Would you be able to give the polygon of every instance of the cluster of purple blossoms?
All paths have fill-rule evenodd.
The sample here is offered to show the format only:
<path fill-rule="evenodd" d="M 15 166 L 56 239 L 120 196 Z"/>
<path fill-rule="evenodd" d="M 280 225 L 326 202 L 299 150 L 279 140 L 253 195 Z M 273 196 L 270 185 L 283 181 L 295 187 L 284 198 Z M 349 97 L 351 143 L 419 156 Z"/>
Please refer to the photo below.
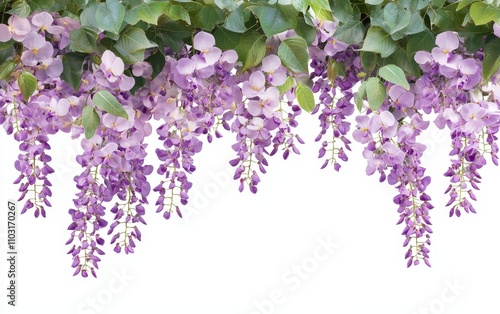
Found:
<path fill-rule="evenodd" d="M 477 200 L 473 190 L 478 190 L 481 177 L 477 171 L 486 164 L 485 154 L 490 152 L 493 164 L 498 165 L 498 147 L 495 141 L 500 123 L 500 114 L 498 96 L 494 94 L 498 87 L 498 75 L 494 75 L 490 82 L 481 82 L 482 60 L 484 55 L 481 51 L 471 54 L 467 52 L 460 38 L 454 32 L 443 32 L 436 37 L 436 47 L 430 52 L 420 51 L 416 53 L 415 59 L 425 73 L 415 82 L 416 100 L 416 108 L 422 110 L 426 113 L 434 112 L 438 115 L 434 122 L 441 129 L 446 126 L 450 131 L 452 146 L 450 156 L 454 156 L 450 166 L 444 175 L 450 178 L 450 183 L 445 193 L 449 194 L 450 199 L 446 206 L 450 206 L 450 217 L 454 215 L 461 216 L 461 209 L 468 213 L 476 212 L 470 200 Z"/>
<path fill-rule="evenodd" d="M 60 78 L 63 69 L 61 58 L 57 53 L 57 49 L 64 49 L 64 42 L 69 43 L 69 33 L 76 23 L 66 23 L 67 18 L 55 17 L 45 12 L 32 15 L 29 20 L 13 15 L 8 19 L 8 25 L 0 24 L 0 42 L 14 41 L 21 43 L 24 48 L 19 61 L 11 73 L 11 77 L 18 78 L 22 75 L 34 76 L 37 81 L 36 89 L 29 98 L 22 94 L 19 80 L 13 80 L 9 83 L 4 80 L 0 81 L 0 120 L 7 134 L 12 134 L 15 140 L 20 142 L 21 153 L 15 163 L 15 168 L 20 172 L 20 176 L 15 180 L 14 184 L 20 184 L 19 190 L 21 194 L 19 201 L 26 199 L 23 207 L 22 214 L 33 207 L 35 217 L 46 217 L 46 208 L 51 206 L 48 199 L 52 194 L 50 187 L 49 175 L 55 171 L 48 165 L 52 158 L 46 153 L 50 149 L 49 136 L 59 131 L 70 132 L 75 112 L 70 112 L 70 103 L 67 97 L 71 94 L 67 85 Z"/>
<path fill-rule="evenodd" d="M 350 141 L 346 136 L 350 129 L 350 123 L 346 119 L 354 113 L 353 94 L 352 88 L 360 81 L 358 74 L 362 69 L 359 56 L 354 47 L 348 45 L 333 38 L 337 26 L 336 22 L 323 21 L 317 25 L 317 36 L 309 49 L 312 60 L 311 64 L 312 70 L 310 77 L 313 82 L 313 92 L 319 95 L 319 102 L 315 107 L 311 114 L 320 113 L 318 117 L 320 124 L 321 130 L 315 140 L 320 142 L 329 131 L 332 136 L 323 141 L 317 158 L 323 158 L 328 154 L 321 168 L 325 168 L 329 164 L 333 164 L 335 170 L 339 171 L 341 166 L 337 158 L 345 162 L 349 159 L 344 149 L 350 150 Z M 337 140 L 340 139 L 342 143 Z"/>
<path fill-rule="evenodd" d="M 293 130 L 302 111 L 295 98 L 295 88 L 309 78 L 319 101 L 311 112 L 318 115 L 321 130 L 315 140 L 321 143 L 319 158 L 325 158 L 322 169 L 331 163 L 337 172 L 341 167 L 339 160 L 348 161 L 350 122 L 346 121 L 354 112 L 353 89 L 364 77 L 357 46 L 350 46 L 333 38 L 339 23 L 326 21 L 316 23 L 317 35 L 309 49 L 313 71 L 308 77 L 288 70 L 278 56 L 278 47 L 283 40 L 298 35 L 292 30 L 273 36 L 266 42 L 267 52 L 260 65 L 243 72 L 235 50 L 222 51 L 216 47 L 214 35 L 201 31 L 195 34 L 192 45 L 185 45 L 180 51 L 147 49 L 144 56 L 165 55 L 165 67 L 157 74 L 146 60 L 127 67 L 120 57 L 110 50 L 84 57 L 82 81 L 76 88 L 62 80 L 64 55 L 70 52 L 70 35 L 81 26 L 72 18 L 41 12 L 24 19 L 13 14 L 5 25 L 0 23 L 0 42 L 15 42 L 16 58 L 6 62 L 14 67 L 7 80 L 0 80 L 0 121 L 7 133 L 20 143 L 20 152 L 14 167 L 21 173 L 16 180 L 24 203 L 22 214 L 33 208 L 35 217 L 44 217 L 52 195 L 50 177 L 49 136 L 60 131 L 71 134 L 74 140 L 84 134 L 84 110 L 98 122 L 95 131 L 81 142 L 84 152 L 76 158 L 83 171 L 73 179 L 78 190 L 69 213 L 71 217 L 69 245 L 74 275 L 95 276 L 105 240 L 102 234 L 106 232 L 115 253 L 134 253 L 136 240 L 141 241 L 140 224 L 147 224 L 144 218 L 151 188 L 146 177 L 154 171 L 153 166 L 144 164 L 147 153 L 145 139 L 153 133 L 151 119 L 160 121 L 156 133 L 163 146 L 154 152 L 161 163 L 156 170 L 164 179 L 152 189 L 157 193 L 156 211 L 168 220 L 174 211 L 182 218 L 181 206 L 187 204 L 192 183 L 188 177 L 196 170 L 194 156 L 202 150 L 204 137 L 209 143 L 222 136 L 222 130 L 235 132 L 236 142 L 231 146 L 237 156 L 228 162 L 235 168 L 234 179 L 238 181 L 240 193 L 247 185 L 252 194 L 257 192 L 261 173 L 266 173 L 267 158 L 281 151 L 284 160 L 292 153 L 301 154 L 295 143 L 305 143 Z M 386 82 L 389 97 L 377 111 L 367 110 L 357 117 L 353 138 L 366 146 L 362 155 L 367 159 L 367 175 L 378 173 L 381 180 L 395 186 L 397 193 L 393 200 L 398 207 L 399 224 L 404 223 L 407 266 L 417 265 L 422 261 L 429 266 L 431 197 L 425 191 L 431 181 L 420 161 L 425 149 L 416 139 L 429 125 L 422 114 L 436 113 L 436 126 L 450 129 L 453 161 L 445 174 L 452 181 L 446 191 L 450 196 L 450 215 L 461 216 L 461 210 L 476 212 L 469 200 L 476 200 L 473 189 L 477 190 L 481 179 L 479 171 L 486 163 L 486 155 L 490 154 L 493 164 L 498 165 L 497 133 L 500 127 L 500 73 L 494 74 L 489 82 L 482 82 L 482 50 L 469 55 L 458 35 L 445 31 L 436 38 L 437 46 L 430 52 L 417 52 L 415 58 L 425 73 L 408 89 Z M 117 116 L 101 108 L 94 97 L 104 91 L 120 104 L 127 117 Z M 21 76 L 36 79 L 36 89 L 28 96 L 19 82 Z M 494 34 L 500 38 L 500 25 L 493 24 Z M 135 90 L 137 77 L 145 84 Z M 108 205 L 113 216 L 105 220 Z"/>
<path fill-rule="evenodd" d="M 429 212 L 433 207 L 430 203 L 431 198 L 425 191 L 431 180 L 429 176 L 425 176 L 425 168 L 420 165 L 420 160 L 425 150 L 425 146 L 417 142 L 416 138 L 423 130 L 427 129 L 429 122 L 423 120 L 422 116 L 414 110 L 414 94 L 398 85 L 391 85 L 389 92 L 389 97 L 378 111 L 373 112 L 369 109 L 362 115 L 356 117 L 357 127 L 352 134 L 355 140 L 366 145 L 363 154 L 367 161 L 366 174 L 371 175 L 378 171 L 380 175 L 379 182 L 387 181 L 390 185 L 394 185 L 399 193 L 392 199 L 398 207 L 399 219 L 397 224 L 406 223 L 402 235 L 406 236 L 403 247 L 409 246 L 405 256 L 408 261 L 407 266 L 418 265 L 422 259 L 429 267 L 429 249 L 425 246 L 430 244 L 430 236 L 432 232 Z"/>
<path fill-rule="evenodd" d="M 260 178 L 256 168 L 262 173 L 266 173 L 265 167 L 269 165 L 265 155 L 273 155 L 278 152 L 279 148 L 283 147 L 283 158 L 287 159 L 291 151 L 295 153 L 300 154 L 294 140 L 304 143 L 300 136 L 291 132 L 292 128 L 298 125 L 296 118 L 302 111 L 298 105 L 294 105 L 292 95 L 293 87 L 283 93 L 277 88 L 284 84 L 287 79 L 287 70 L 281 63 L 280 59 L 275 54 L 271 53 L 262 60 L 262 66 L 257 68 L 249 75 L 243 78 L 241 89 L 243 100 L 235 105 L 234 111 L 227 114 L 226 119 L 230 115 L 236 116 L 231 126 L 231 130 L 236 133 L 237 142 L 232 147 L 237 154 L 237 158 L 231 160 L 230 164 L 236 168 L 234 179 L 240 181 L 239 190 L 242 192 L 246 183 L 252 193 L 256 193 Z M 272 151 L 268 153 L 268 147 L 273 147 Z M 283 100 L 286 96 L 287 101 Z"/>

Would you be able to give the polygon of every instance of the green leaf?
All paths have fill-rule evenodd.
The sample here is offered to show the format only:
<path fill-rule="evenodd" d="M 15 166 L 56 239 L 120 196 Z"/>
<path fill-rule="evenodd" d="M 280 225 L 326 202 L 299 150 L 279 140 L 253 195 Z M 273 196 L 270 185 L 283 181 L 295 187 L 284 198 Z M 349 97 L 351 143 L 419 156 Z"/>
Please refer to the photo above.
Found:
<path fill-rule="evenodd" d="M 191 29 L 186 26 L 184 22 L 174 21 L 165 16 L 161 16 L 158 21 L 158 25 L 157 29 L 163 39 L 164 44 L 169 47 L 176 52 L 180 52 L 184 46 L 184 42 L 183 39 L 188 38 L 193 34 Z"/>
<path fill-rule="evenodd" d="M 398 3 L 401 7 L 406 9 L 413 13 L 417 12 L 422 9 L 428 6 L 429 0 L 399 0 Z"/>
<path fill-rule="evenodd" d="M 368 4 L 373 5 L 377 5 L 381 4 L 384 0 L 365 0 L 365 3 Z"/>
<path fill-rule="evenodd" d="M 445 0 L 432 0 L 431 2 L 433 7 L 437 8 L 441 8 L 444 4 L 447 1 Z"/>
<path fill-rule="evenodd" d="M 76 91 L 78 90 L 82 82 L 83 64 L 84 59 L 85 55 L 80 53 L 70 52 L 63 55 L 62 57 L 63 71 L 61 75 L 61 78 L 72 87 Z"/>
<path fill-rule="evenodd" d="M 27 18 L 30 14 L 30 10 L 31 12 L 30 6 L 23 0 L 17 0 L 19 1 L 15 1 L 12 5 L 12 9 L 11 12 L 16 15 L 23 18 Z"/>
<path fill-rule="evenodd" d="M 100 117 L 92 106 L 86 106 L 83 108 L 82 115 L 82 123 L 85 131 L 85 135 L 86 139 L 91 139 L 94 135 L 100 123 Z"/>
<path fill-rule="evenodd" d="M 374 111 L 378 110 L 384 101 L 386 97 L 386 89 L 384 85 L 380 82 L 379 78 L 371 77 L 366 82 L 366 90 L 367 98 L 370 108 Z"/>
<path fill-rule="evenodd" d="M 313 4 L 317 7 L 328 11 L 332 11 L 328 0 L 316 0 L 312 1 L 308 1 L 312 4 Z"/>
<path fill-rule="evenodd" d="M 364 37 L 365 30 L 362 21 L 358 20 L 349 20 L 346 24 L 338 27 L 333 36 L 336 39 L 348 44 L 356 44 L 361 43 Z"/>
<path fill-rule="evenodd" d="M 409 25 L 411 18 L 411 12 L 400 7 L 393 2 L 389 2 L 384 8 L 384 19 L 386 23 L 390 29 L 390 34 L 394 34 L 398 31 L 403 29 Z"/>
<path fill-rule="evenodd" d="M 0 65 L 0 80 L 4 80 L 8 78 L 12 72 L 13 72 L 17 65 L 14 61 L 10 60 L 8 60 L 6 61 Z"/>
<path fill-rule="evenodd" d="M 282 95 L 289 91 L 293 86 L 294 84 L 294 80 L 293 78 L 289 76 L 286 81 L 282 85 L 277 87 L 280 93 L 280 95 Z"/>
<path fill-rule="evenodd" d="M 438 26 L 442 32 L 447 30 L 454 31 L 461 27 L 461 21 L 453 5 L 450 5 L 445 8 L 440 8 L 434 11 L 429 11 L 429 15 L 431 18 L 431 23 Z"/>
<path fill-rule="evenodd" d="M 27 1 L 30 7 L 33 11 L 41 11 L 48 10 L 54 5 L 55 1 L 53 0 L 29 0 Z"/>
<path fill-rule="evenodd" d="M 216 46 L 224 51 L 226 50 L 233 49 L 237 46 L 238 46 L 240 42 L 241 34 L 230 31 L 224 28 L 218 28 L 213 34 L 215 38 L 216 44 Z"/>
<path fill-rule="evenodd" d="M 165 14 L 173 20 L 184 20 L 187 24 L 191 24 L 191 20 L 188 12 L 186 9 L 179 5 L 170 5 L 170 4 L 165 7 L 164 12 Z"/>
<path fill-rule="evenodd" d="M 97 32 L 87 27 L 81 27 L 83 28 L 78 28 L 72 31 L 70 35 L 70 50 L 80 52 L 87 53 L 91 53 L 97 51 L 97 47 L 96 43 L 98 38 Z"/>
<path fill-rule="evenodd" d="M 99 3 L 95 14 L 95 18 L 98 26 L 104 30 L 118 34 L 125 17 L 125 7 L 117 0 L 106 0 L 106 3 Z"/>
<path fill-rule="evenodd" d="M 94 104 L 99 108 L 107 112 L 108 113 L 118 117 L 122 117 L 128 120 L 128 116 L 121 104 L 117 100 L 109 91 L 101 90 L 94 94 L 92 99 Z"/>
<path fill-rule="evenodd" d="M 492 4 L 488 4 L 481 2 L 474 2 L 470 8 L 470 15 L 472 19 L 476 25 L 481 25 L 489 23 L 491 21 L 500 22 L 500 8 L 497 6 Z"/>
<path fill-rule="evenodd" d="M 484 54 L 482 74 L 485 81 L 488 82 L 492 76 L 492 75 L 496 73 L 500 67 L 500 38 L 493 35 L 489 35 L 486 40 L 484 47 Z"/>
<path fill-rule="evenodd" d="M 310 113 L 314 109 L 315 105 L 315 101 L 313 91 L 306 85 L 298 82 L 295 92 L 298 102 L 301 108 Z"/>
<path fill-rule="evenodd" d="M 292 6 L 299 12 L 301 12 L 305 14 L 307 10 L 308 6 L 308 0 L 292 0 Z"/>
<path fill-rule="evenodd" d="M 410 35 L 407 45 L 407 54 L 411 59 L 416 52 L 421 50 L 430 51 L 435 47 L 435 35 L 431 31 L 427 30 L 417 34 Z"/>
<path fill-rule="evenodd" d="M 396 65 L 402 69 L 407 75 L 417 77 L 420 75 L 421 70 L 418 64 L 414 60 L 413 58 L 410 59 L 407 54 L 405 49 L 399 47 L 392 55 L 385 59 L 380 59 L 381 66 L 386 66 L 384 65 L 392 64 Z"/>
<path fill-rule="evenodd" d="M 340 22 L 344 23 L 348 22 L 350 20 L 359 20 L 359 17 L 354 16 L 354 13 L 353 8 L 350 1 L 348 0 L 336 0 L 332 2 L 333 13 L 336 19 L 337 18 Z"/>
<path fill-rule="evenodd" d="M 372 71 L 375 67 L 377 63 L 378 59 L 378 55 L 372 52 L 365 51 L 361 51 L 360 57 L 361 59 L 361 63 L 364 69 L 369 72 Z"/>
<path fill-rule="evenodd" d="M 235 1 L 231 0 L 215 0 L 215 4 L 220 8 L 222 9 L 226 9 L 230 11 L 233 11 L 237 9 L 237 5 Z"/>
<path fill-rule="evenodd" d="M 479 0 L 461 0 L 458 4 L 458 5 L 456 10 L 458 11 L 464 8 L 470 4 Z"/>
<path fill-rule="evenodd" d="M 259 13 L 259 18 L 260 24 L 265 34 L 269 37 L 288 30 L 293 29 L 295 25 L 276 7 L 266 6 L 261 9 Z"/>
<path fill-rule="evenodd" d="M 327 75 L 328 79 L 332 82 L 338 77 L 345 77 L 345 67 L 344 63 L 337 62 L 332 59 L 330 59 L 328 63 L 327 70 Z"/>
<path fill-rule="evenodd" d="M 355 98 L 356 107 L 360 113 L 363 107 L 363 101 L 366 97 L 366 81 L 363 81 L 359 87 L 357 92 L 356 95 L 356 100 Z"/>
<path fill-rule="evenodd" d="M 168 3 L 155 1 L 156 2 L 145 3 L 135 8 L 137 11 L 137 18 L 147 23 L 157 25 L 158 18 L 163 14 L 166 7 Z"/>
<path fill-rule="evenodd" d="M 246 33 L 242 36 L 239 44 L 234 48 L 243 64 L 242 72 L 244 72 L 250 68 L 258 65 L 266 55 L 266 45 L 265 36 L 260 34 L 257 32 L 249 32 L 251 33 Z"/>
<path fill-rule="evenodd" d="M 16 51 L 15 50 L 14 46 L 11 41 L 6 42 L 9 43 L 9 46 L 5 48 L 0 50 L 0 64 L 1 64 L 10 59 L 14 56 Z"/>
<path fill-rule="evenodd" d="M 278 55 L 283 63 L 287 68 L 293 72 L 298 73 L 309 73 L 309 66 L 308 68 L 309 56 L 308 47 L 306 42 L 303 38 L 299 37 L 291 37 L 293 38 L 288 38 L 282 41 L 278 49 Z"/>
<path fill-rule="evenodd" d="M 238 33 L 244 33 L 247 29 L 246 25 L 245 27 L 245 22 L 248 20 L 250 13 L 249 11 L 244 11 L 246 10 L 245 6 L 241 5 L 234 11 L 229 14 L 224 25 L 225 28 L 233 32 Z"/>
<path fill-rule="evenodd" d="M 305 39 L 307 44 L 309 45 L 315 40 L 316 36 L 316 28 L 307 24 L 304 20 L 303 18 L 299 18 L 298 20 L 297 18 L 297 26 L 295 27 L 295 31 L 297 35 Z"/>
<path fill-rule="evenodd" d="M 383 58 L 390 56 L 397 48 L 397 44 L 394 42 L 389 34 L 381 28 L 376 26 L 372 26 L 368 31 L 362 48 L 363 51 L 369 51 L 373 52 L 380 53 Z"/>
<path fill-rule="evenodd" d="M 155 54 L 153 54 L 146 59 L 145 61 L 149 63 L 152 67 L 153 71 L 152 76 L 153 79 L 162 71 L 165 65 L 166 61 L 165 56 L 162 52 L 163 51 L 158 50 Z"/>
<path fill-rule="evenodd" d="M 473 53 L 479 50 L 483 45 L 483 37 L 488 34 L 493 30 L 487 25 L 481 25 L 477 26 L 473 24 L 469 24 L 458 32 L 459 36 L 464 38 L 465 42 L 465 47 L 469 53 Z"/>
<path fill-rule="evenodd" d="M 313 2 L 309 4 L 310 5 L 313 11 L 315 16 L 318 21 L 325 21 L 325 20 L 329 21 L 333 21 L 333 15 L 330 8 L 329 10 L 328 10 L 318 6 Z"/>
<path fill-rule="evenodd" d="M 80 17 L 80 22 L 81 26 L 87 27 L 90 28 L 96 28 L 97 23 L 95 17 L 97 8 L 97 4 L 95 4 L 87 7 L 82 11 L 79 17 Z"/>
<path fill-rule="evenodd" d="M 18 82 L 19 87 L 25 101 L 29 101 L 27 100 L 32 96 L 35 91 L 37 87 L 37 80 L 34 75 L 29 72 L 24 71 L 19 77 L 17 82 Z"/>
<path fill-rule="evenodd" d="M 217 7 L 212 5 L 207 5 L 200 10 L 197 15 L 197 23 L 203 30 L 211 32 L 215 27 L 218 24 L 223 22 L 225 17 L 223 11 Z"/>
<path fill-rule="evenodd" d="M 138 62 L 144 61 L 144 53 L 145 49 L 154 47 L 158 46 L 154 43 L 151 43 L 146 36 L 143 30 L 138 27 L 132 26 L 125 31 L 120 37 L 116 43 L 115 48 L 122 59 L 126 63 L 132 64 Z"/>
<path fill-rule="evenodd" d="M 406 28 L 405 27 L 404 32 L 407 36 L 408 35 L 416 34 L 424 31 L 429 29 L 425 26 L 425 25 L 424 21 L 420 15 L 419 13 L 413 13 L 411 16 L 410 22 Z"/>
<path fill-rule="evenodd" d="M 381 77 L 387 81 L 400 86 L 408 90 L 410 89 L 410 86 L 403 71 L 400 67 L 397 66 L 392 64 L 389 64 L 385 66 L 380 68 L 378 73 L 380 77 Z"/>

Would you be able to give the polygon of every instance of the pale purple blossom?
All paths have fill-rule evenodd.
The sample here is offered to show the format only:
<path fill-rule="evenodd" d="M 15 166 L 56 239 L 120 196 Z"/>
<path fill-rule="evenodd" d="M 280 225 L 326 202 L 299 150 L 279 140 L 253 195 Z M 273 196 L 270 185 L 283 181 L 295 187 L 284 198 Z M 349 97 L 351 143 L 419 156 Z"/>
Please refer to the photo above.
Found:
<path fill-rule="evenodd" d="M 46 12 L 42 12 L 32 16 L 31 21 L 35 29 L 35 31 L 46 31 L 51 34 L 59 34 L 63 32 L 64 31 L 64 27 L 55 25 L 52 25 L 54 20 L 52 16 L 48 13 Z"/>
<path fill-rule="evenodd" d="M 207 65 L 213 65 L 218 61 L 221 56 L 222 50 L 216 47 L 215 48 L 215 39 L 213 35 L 209 33 L 201 31 L 194 36 L 193 41 L 193 48 L 201 52 L 200 56 L 203 58 Z"/>
<path fill-rule="evenodd" d="M 0 24 L 0 41 L 3 42 L 9 41 L 11 38 L 19 42 L 24 40 L 27 35 L 31 32 L 31 26 L 28 20 L 25 18 L 18 17 L 17 15 L 12 15 L 8 20 L 8 25 Z"/>
<path fill-rule="evenodd" d="M 107 80 L 112 83 L 116 81 L 123 74 L 124 68 L 124 63 L 122 59 L 118 57 L 110 50 L 106 50 L 103 54 L 101 58 L 101 62 L 100 67 L 101 70 L 104 74 Z"/>
<path fill-rule="evenodd" d="M 271 54 L 273 55 L 266 56 L 262 61 L 262 65 L 261 70 L 269 75 L 267 77 L 268 82 L 275 86 L 280 86 L 285 83 L 287 78 L 286 71 L 282 68 L 281 64 L 281 60 L 278 56 Z"/>
<path fill-rule="evenodd" d="M 29 49 L 24 51 L 21 57 L 22 62 L 26 65 L 31 66 L 35 66 L 40 62 L 48 59 L 52 57 L 54 50 L 52 44 L 46 41 L 44 37 L 36 33 L 30 33 L 24 38 L 23 42 L 24 46 Z"/>

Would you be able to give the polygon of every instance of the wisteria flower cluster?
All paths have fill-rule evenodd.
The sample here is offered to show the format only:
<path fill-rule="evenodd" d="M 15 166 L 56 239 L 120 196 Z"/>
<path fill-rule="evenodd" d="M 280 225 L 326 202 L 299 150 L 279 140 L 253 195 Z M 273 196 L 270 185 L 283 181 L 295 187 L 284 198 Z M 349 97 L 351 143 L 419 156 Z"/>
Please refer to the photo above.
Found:
<path fill-rule="evenodd" d="M 445 192 L 450 202 L 438 206 L 450 207 L 450 216 L 476 212 L 473 205 L 481 178 L 480 171 L 490 160 L 498 166 L 497 133 L 500 127 L 500 61 L 489 55 L 500 46 L 500 26 L 491 19 L 482 24 L 492 25 L 481 37 L 479 46 L 460 31 L 445 31 L 436 35 L 417 26 L 395 25 L 389 20 L 382 23 L 373 16 L 365 37 L 358 6 L 331 9 L 306 1 L 302 4 L 287 1 L 245 4 L 239 12 L 236 7 L 189 3 L 127 4 L 109 0 L 83 8 L 79 15 L 53 11 L 33 10 L 28 14 L 13 6 L 0 25 L 0 121 L 6 132 L 19 142 L 20 153 L 14 165 L 19 174 L 13 183 L 19 186 L 22 214 L 32 210 L 35 217 L 46 217 L 51 206 L 51 174 L 50 137 L 58 132 L 69 133 L 72 139 L 80 141 L 83 151 L 75 160 L 81 167 L 81 173 L 74 177 L 75 195 L 68 209 L 69 253 L 74 275 L 95 276 L 108 241 L 115 253 L 134 253 L 146 221 L 146 211 L 153 209 L 167 220 L 176 215 L 182 219 L 182 209 L 189 201 L 196 156 L 204 146 L 229 132 L 234 134 L 232 166 L 239 191 L 257 192 L 272 157 L 279 153 L 285 161 L 292 154 L 300 154 L 299 145 L 306 143 L 297 132 L 299 116 L 305 111 L 317 116 L 320 131 L 317 135 L 319 166 L 340 171 L 342 162 L 347 162 L 353 140 L 363 145 L 367 175 L 375 175 L 395 188 L 393 201 L 399 216 L 408 267 L 422 263 L 429 265 L 432 200 L 428 191 L 431 179 L 421 161 L 426 148 L 418 139 L 432 122 L 439 128 L 449 130 L 451 164 L 443 173 L 451 181 Z M 146 140 L 155 136 L 161 145 L 154 151 L 158 164 L 150 165 L 144 161 L 149 152 Z M 395 42 L 405 36 L 406 50 L 382 42 L 386 33 Z M 426 14 L 425 6 L 409 1 L 408 12 Z M 200 7 L 222 15 L 213 25 Z M 116 21 L 99 18 L 99 9 L 107 9 Z M 162 177 L 161 182 L 149 182 L 148 176 L 154 172 Z M 471 10 L 471 17 L 478 26 L 482 22 Z M 281 17 L 277 21 L 268 19 L 269 12 Z M 425 43 L 423 51 L 413 42 Z M 298 20 L 284 18 L 293 13 Z"/>

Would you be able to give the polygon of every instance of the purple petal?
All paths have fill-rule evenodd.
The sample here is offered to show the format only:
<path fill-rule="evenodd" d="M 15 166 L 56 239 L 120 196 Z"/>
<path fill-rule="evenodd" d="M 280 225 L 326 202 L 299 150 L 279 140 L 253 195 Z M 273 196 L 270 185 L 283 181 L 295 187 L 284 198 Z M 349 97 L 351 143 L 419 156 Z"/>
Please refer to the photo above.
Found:
<path fill-rule="evenodd" d="M 123 74 L 124 68 L 124 63 L 121 58 L 117 57 L 112 51 L 108 50 L 106 50 L 103 54 L 101 60 L 102 62 L 100 66 L 101 70 L 106 73 L 108 70 L 115 76 L 119 76 Z"/>
<path fill-rule="evenodd" d="M 193 73 L 195 69 L 195 62 L 192 60 L 188 58 L 183 58 L 179 60 L 178 61 L 176 67 L 177 71 L 181 74 L 184 75 L 188 75 Z"/>
<path fill-rule="evenodd" d="M 417 51 L 413 59 L 419 64 L 432 63 L 434 60 L 429 52 L 425 51 Z"/>
<path fill-rule="evenodd" d="M 459 41 L 458 36 L 454 33 L 450 31 L 445 32 L 441 33 L 436 37 L 436 42 L 437 46 L 438 46 L 444 50 L 446 50 L 447 53 L 452 51 L 458 48 L 459 46 Z"/>
<path fill-rule="evenodd" d="M 500 38 L 500 24 L 496 23 L 494 23 L 493 27 L 494 33 L 496 36 Z"/>
<path fill-rule="evenodd" d="M 9 33 L 9 28 L 7 25 L 1 24 L 0 25 L 0 42 L 6 42 L 10 40 L 12 38 L 10 32 Z"/>
<path fill-rule="evenodd" d="M 221 49 L 220 49 L 216 47 L 212 47 L 214 48 L 210 48 L 203 53 L 205 60 L 208 65 L 212 65 L 216 63 L 219 59 L 220 58 L 222 53 Z"/>
<path fill-rule="evenodd" d="M 19 17 L 15 15 L 13 15 L 9 18 L 8 23 L 12 28 L 10 31 L 12 38 L 17 41 L 23 41 L 27 34 L 28 35 L 31 31 L 31 27 L 30 23 L 27 19 Z"/>
<path fill-rule="evenodd" d="M 41 29 L 45 30 L 47 26 L 53 25 L 52 24 L 53 22 L 53 18 L 49 13 L 45 12 L 41 12 L 41 13 L 33 15 L 32 19 L 31 20 L 33 25 L 37 26 L 40 30 Z"/>
<path fill-rule="evenodd" d="M 480 69 L 475 60 L 476 59 L 470 58 L 468 59 L 462 60 L 459 64 L 459 68 L 461 73 L 467 75 L 472 75 L 477 73 Z"/>
<path fill-rule="evenodd" d="M 272 73 L 281 66 L 281 61 L 279 57 L 273 54 L 266 57 L 262 60 L 262 71 L 269 73 Z"/>
<path fill-rule="evenodd" d="M 201 51 L 203 51 L 212 47 L 215 45 L 215 39 L 213 35 L 209 33 L 203 31 L 198 33 L 194 36 L 193 42 L 193 46 L 196 50 Z"/>

